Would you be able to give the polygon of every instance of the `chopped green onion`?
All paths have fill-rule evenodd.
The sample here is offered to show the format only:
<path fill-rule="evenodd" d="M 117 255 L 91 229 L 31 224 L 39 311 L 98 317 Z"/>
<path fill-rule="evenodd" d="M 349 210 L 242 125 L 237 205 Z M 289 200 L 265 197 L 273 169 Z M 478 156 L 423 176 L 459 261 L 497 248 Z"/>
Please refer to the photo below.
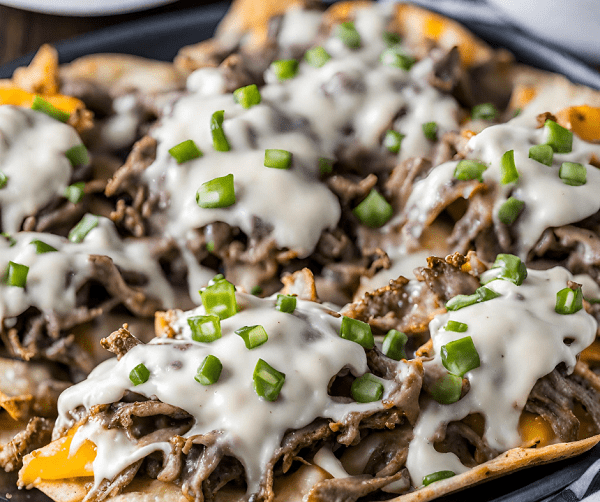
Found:
<path fill-rule="evenodd" d="M 221 277 L 217 279 L 218 275 L 209 285 L 199 291 L 202 303 L 204 306 L 207 314 L 213 314 L 217 316 L 222 320 L 231 317 L 237 313 L 237 304 L 235 296 L 235 286 L 228 281 Z"/>
<path fill-rule="evenodd" d="M 210 253 L 213 253 L 215 249 L 215 243 L 212 239 L 211 241 L 208 241 L 205 246 L 206 250 Z"/>
<path fill-rule="evenodd" d="M 483 182 L 482 174 L 489 167 L 479 161 L 473 160 L 460 160 L 457 165 L 454 172 L 454 178 L 460 180 L 470 180 L 477 179 L 481 182 Z"/>
<path fill-rule="evenodd" d="M 456 375 L 450 374 L 449 373 L 436 381 L 430 390 L 432 398 L 440 404 L 451 404 L 458 401 L 460 399 L 462 390 L 462 378 Z"/>
<path fill-rule="evenodd" d="M 333 167 L 334 161 L 335 160 L 322 157 L 318 160 L 319 171 L 321 176 L 324 176 L 329 174 L 333 171 Z"/>
<path fill-rule="evenodd" d="M 275 369 L 262 359 L 259 359 L 255 367 L 253 374 L 253 381 L 255 391 L 259 397 L 262 397 L 269 401 L 275 401 L 278 397 L 285 381 L 285 374 Z"/>
<path fill-rule="evenodd" d="M 242 106 L 243 108 L 248 109 L 252 107 L 261 103 L 262 98 L 259 90 L 256 84 L 252 84 L 236 89 L 233 93 L 234 101 Z"/>
<path fill-rule="evenodd" d="M 65 123 L 69 120 L 70 114 L 61 110 L 57 108 L 47 101 L 42 98 L 37 94 L 34 99 L 32 104 L 31 109 L 42 112 L 53 118 L 57 120 Z"/>
<path fill-rule="evenodd" d="M 88 164 L 90 160 L 88 152 L 84 144 L 80 144 L 71 148 L 65 152 L 65 156 L 71 163 L 72 167 L 76 167 Z"/>
<path fill-rule="evenodd" d="M 281 169 L 289 169 L 291 165 L 292 159 L 292 155 L 289 151 L 278 149 L 265 149 L 264 165 L 265 167 Z"/>
<path fill-rule="evenodd" d="M 200 157 L 204 154 L 202 152 L 191 138 L 178 144 L 174 146 L 168 150 L 169 154 L 175 159 L 178 164 L 181 164 Z"/>
<path fill-rule="evenodd" d="M 211 133 L 213 142 L 213 147 L 215 150 L 223 152 L 228 151 L 231 149 L 228 141 L 223 130 L 224 112 L 225 111 L 221 110 L 213 113 L 211 117 L 210 124 Z"/>
<path fill-rule="evenodd" d="M 455 311 L 474 304 L 484 302 L 501 296 L 501 295 L 483 286 L 478 288 L 474 294 L 470 295 L 458 295 L 449 300 L 446 304 L 446 309 L 450 311 Z"/>
<path fill-rule="evenodd" d="M 424 136 L 429 140 L 432 141 L 437 141 L 438 127 L 436 122 L 428 122 L 423 124 L 422 123 L 422 128 Z"/>
<path fill-rule="evenodd" d="M 502 155 L 500 163 L 501 175 L 501 184 L 507 184 L 515 182 L 519 180 L 519 174 L 516 168 L 514 157 L 514 150 L 509 150 Z"/>
<path fill-rule="evenodd" d="M 498 218 L 502 223 L 506 225 L 510 225 L 514 223 L 521 212 L 525 206 L 525 202 L 517 199 L 511 196 L 503 203 L 499 209 L 498 214 Z"/>
<path fill-rule="evenodd" d="M 356 29 L 353 22 L 344 22 L 337 26 L 336 36 L 348 47 L 352 49 L 360 48 L 361 44 L 361 39 L 360 35 Z"/>
<path fill-rule="evenodd" d="M 532 146 L 529 150 L 529 158 L 547 166 L 551 166 L 553 162 L 553 158 L 554 150 L 550 145 L 546 144 Z"/>
<path fill-rule="evenodd" d="M 367 373 L 362 376 L 354 380 L 351 386 L 351 394 L 353 399 L 357 402 L 362 403 L 366 403 L 378 401 L 382 399 L 384 389 L 383 385 L 379 379 L 370 373 Z"/>
<path fill-rule="evenodd" d="M 442 363 L 447 370 L 452 374 L 462 377 L 466 373 L 480 366 L 480 359 L 471 337 L 469 336 L 457 340 L 449 342 L 441 347 L 441 355 Z"/>
<path fill-rule="evenodd" d="M 408 336 L 404 333 L 391 328 L 384 337 L 382 345 L 382 352 L 390 358 L 398 361 L 407 358 L 405 351 L 405 346 L 408 340 Z"/>
<path fill-rule="evenodd" d="M 400 150 L 402 141 L 404 138 L 406 136 L 394 130 L 388 130 L 384 138 L 383 144 L 389 151 L 393 153 L 398 153 Z"/>
<path fill-rule="evenodd" d="M 197 370 L 197 373 L 194 378 L 196 381 L 205 386 L 212 385 L 218 381 L 222 371 L 222 363 L 215 355 L 207 355 Z"/>
<path fill-rule="evenodd" d="M 192 339 L 197 342 L 210 343 L 222 337 L 222 334 L 219 315 L 209 314 L 207 315 L 201 315 L 189 317 L 187 321 L 192 333 Z"/>
<path fill-rule="evenodd" d="M 83 217 L 77 225 L 69 232 L 68 237 L 69 240 L 74 243 L 81 243 L 85 238 L 91 230 L 98 226 L 99 222 L 99 218 L 97 216 L 87 213 Z"/>
<path fill-rule="evenodd" d="M 234 178 L 232 173 L 203 183 L 196 193 L 196 201 L 199 207 L 204 208 L 224 208 L 233 205 L 236 201 L 234 185 Z"/>
<path fill-rule="evenodd" d="M 361 221 L 361 223 L 371 228 L 379 228 L 389 221 L 393 214 L 393 208 L 381 194 L 374 189 L 372 189 L 368 196 L 352 210 L 353 214 Z"/>
<path fill-rule="evenodd" d="M 319 46 L 308 50 L 305 54 L 305 59 L 309 65 L 319 68 L 322 67 L 325 63 L 331 59 L 331 56 L 323 47 Z"/>
<path fill-rule="evenodd" d="M 579 163 L 567 162 L 563 162 L 559 171 L 559 176 L 565 184 L 572 186 L 580 186 L 586 184 L 587 170 L 583 164 Z"/>
<path fill-rule="evenodd" d="M 8 181 L 8 177 L 4 173 L 0 171 L 0 189 L 4 188 L 6 186 Z"/>
<path fill-rule="evenodd" d="M 143 363 L 141 363 L 132 369 L 129 375 L 130 381 L 136 386 L 144 383 L 148 381 L 150 374 L 150 372 Z"/>
<path fill-rule="evenodd" d="M 263 290 L 260 286 L 256 285 L 257 286 L 252 287 L 250 293 L 250 294 L 255 295 L 260 295 L 263 291 Z"/>
<path fill-rule="evenodd" d="M 50 252 L 57 252 L 58 250 L 50 245 L 42 241 L 38 240 L 34 240 L 29 243 L 36 246 L 36 254 L 42 254 Z"/>
<path fill-rule="evenodd" d="M 268 340 L 268 336 L 266 331 L 263 326 L 259 325 L 255 325 L 253 326 L 246 326 L 235 330 L 235 333 L 243 339 L 247 349 L 253 349 L 267 342 Z"/>
<path fill-rule="evenodd" d="M 80 202 L 83 198 L 84 194 L 85 182 L 77 182 L 71 185 L 70 185 L 65 189 L 64 196 L 70 203 L 76 204 Z"/>
<path fill-rule="evenodd" d="M 278 60 L 271 63 L 270 67 L 273 72 L 279 81 L 281 81 L 293 78 L 297 74 L 298 68 L 298 61 L 291 59 L 286 60 Z"/>
<path fill-rule="evenodd" d="M 484 285 L 496 279 L 507 280 L 518 286 L 521 285 L 527 276 L 527 268 L 520 258 L 514 255 L 508 254 L 498 254 L 495 261 L 490 270 L 487 271 L 480 275 L 480 281 L 483 286 Z"/>
<path fill-rule="evenodd" d="M 494 120 L 498 116 L 498 112 L 496 108 L 493 103 L 483 103 L 473 107 L 472 110 L 471 116 L 473 120 L 481 119 L 486 120 Z"/>
<path fill-rule="evenodd" d="M 1 232 L 0 235 L 1 236 L 5 238 L 8 242 L 10 247 L 12 247 L 16 245 L 17 243 L 16 239 L 11 235 L 10 234 L 5 232 Z"/>
<path fill-rule="evenodd" d="M 581 286 L 574 290 L 568 287 L 559 291 L 557 294 L 555 309 L 557 313 L 564 315 L 574 314 L 583 308 L 583 296 Z"/>
<path fill-rule="evenodd" d="M 29 268 L 28 266 L 9 261 L 9 262 L 5 277 L 5 283 L 9 286 L 24 288 L 26 284 Z"/>
<path fill-rule="evenodd" d="M 573 133 L 555 122 L 551 120 L 546 120 L 544 127 L 545 135 L 545 143 L 551 146 L 554 152 L 559 153 L 568 153 L 572 151 Z"/>
<path fill-rule="evenodd" d="M 394 46 L 398 44 L 402 41 L 402 38 L 397 34 L 393 32 L 388 31 L 384 31 L 382 35 L 382 38 L 388 47 L 390 47 Z"/>
<path fill-rule="evenodd" d="M 444 327 L 445 331 L 460 332 L 465 332 L 469 329 L 467 324 L 451 320 L 449 320 Z"/>
<path fill-rule="evenodd" d="M 362 321 L 345 316 L 343 315 L 339 335 L 343 338 L 359 344 L 367 349 L 372 349 L 375 344 L 370 325 Z"/>
<path fill-rule="evenodd" d="M 438 471 L 425 476 L 423 478 L 422 482 L 424 486 L 426 486 L 437 481 L 450 478 L 456 475 L 453 471 L 445 470 L 442 471 Z"/>
<path fill-rule="evenodd" d="M 392 47 L 383 51 L 380 57 L 381 62 L 386 65 L 399 68 L 404 70 L 409 71 L 416 62 L 415 58 L 407 54 L 399 47 Z"/>
<path fill-rule="evenodd" d="M 280 294 L 278 293 L 275 306 L 276 310 L 286 313 L 293 313 L 296 308 L 297 300 L 295 296 Z"/>

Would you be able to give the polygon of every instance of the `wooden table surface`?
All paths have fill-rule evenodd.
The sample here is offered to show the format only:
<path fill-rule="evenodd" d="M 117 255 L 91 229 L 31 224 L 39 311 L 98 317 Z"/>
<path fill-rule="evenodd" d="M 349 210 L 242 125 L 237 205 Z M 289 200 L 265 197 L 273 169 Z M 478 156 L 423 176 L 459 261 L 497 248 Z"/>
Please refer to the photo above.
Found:
<path fill-rule="evenodd" d="M 44 43 L 53 43 L 102 28 L 164 13 L 187 9 L 216 2 L 216 0 L 179 0 L 173 3 L 160 7 L 132 13 L 109 16 L 81 17 L 58 16 L 31 12 L 10 7 L 0 6 L 0 65 L 7 63 L 19 57 L 37 50 Z"/>

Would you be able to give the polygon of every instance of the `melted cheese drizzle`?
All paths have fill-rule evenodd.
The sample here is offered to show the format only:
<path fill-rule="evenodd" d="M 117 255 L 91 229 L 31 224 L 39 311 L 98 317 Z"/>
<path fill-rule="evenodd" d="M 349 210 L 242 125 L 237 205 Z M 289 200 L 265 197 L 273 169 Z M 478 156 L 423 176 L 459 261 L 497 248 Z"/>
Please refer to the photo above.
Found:
<path fill-rule="evenodd" d="M 45 313 L 67 314 L 75 310 L 77 306 L 76 298 L 78 289 L 92 276 L 89 261 L 89 255 L 108 255 L 121 270 L 143 274 L 148 280 L 142 289 L 148 294 L 162 301 L 165 307 L 174 304 L 174 294 L 155 259 L 151 255 L 147 246 L 143 241 L 122 240 L 118 235 L 112 222 L 105 218 L 100 218 L 99 225 L 90 231 L 81 243 L 73 243 L 58 235 L 32 232 L 20 232 L 12 236 L 16 242 L 12 247 L 6 238 L 0 238 L 0 267 L 3 271 L 10 261 L 29 267 L 25 288 L 9 286 L 0 281 L 0 319 L 7 323 L 31 307 L 35 307 Z M 55 248 L 57 252 L 36 254 L 36 246 L 30 243 L 35 240 L 39 240 Z"/>
<path fill-rule="evenodd" d="M 423 136 L 422 123 L 437 121 L 440 133 L 457 128 L 458 106 L 452 97 L 442 94 L 426 82 L 433 63 L 429 58 L 415 64 L 409 72 L 382 64 L 379 57 L 386 47 L 381 37 L 390 15 L 384 8 L 370 7 L 357 11 L 355 25 L 362 38 L 363 48 L 352 51 L 333 35 L 322 44 L 332 57 L 323 67 L 315 68 L 301 60 L 297 76 L 280 83 L 270 69 L 265 74 L 266 85 L 261 88 L 262 103 L 247 110 L 234 102 L 232 94 L 224 94 L 224 77 L 215 69 L 200 69 L 190 76 L 188 83 L 190 94 L 180 99 L 152 134 L 158 141 L 157 159 L 143 174 L 151 192 L 162 194 L 161 211 L 155 215 L 155 224 L 183 244 L 191 231 L 215 221 L 224 221 L 250 235 L 259 220 L 272 228 L 271 234 L 279 247 L 295 250 L 302 259 L 312 253 L 324 229 L 336 227 L 341 211 L 338 199 L 319 179 L 318 161 L 321 157 L 336 159 L 336 151 L 354 148 L 382 154 L 381 139 L 386 130 L 392 127 L 406 136 L 397 160 L 430 154 L 434 144 Z M 195 193 L 202 183 L 230 173 L 235 177 L 236 204 L 225 209 L 202 209 L 196 204 Z M 319 17 L 293 10 L 284 16 L 281 37 L 283 48 L 306 44 L 305 33 L 314 33 Z M 214 152 L 210 128 L 210 117 L 217 110 L 224 110 L 223 128 L 232 148 L 229 152 Z M 204 153 L 203 157 L 178 165 L 168 152 L 171 147 L 191 138 Z M 290 170 L 271 169 L 264 166 L 264 152 L 266 148 L 284 149 L 293 153 L 293 162 Z M 186 260 L 193 271 L 193 257 L 188 256 Z M 203 283 L 190 285 L 192 293 Z M 204 282 L 208 276 L 200 274 L 198 279 Z"/>
<path fill-rule="evenodd" d="M 81 140 L 73 128 L 40 112 L 11 105 L 1 105 L 0 110 L 0 171 L 8 177 L 8 182 L 0 191 L 0 200 L 2 231 L 10 233 L 18 232 L 25 218 L 35 213 L 57 197 L 62 197 L 71 179 L 72 171 L 71 163 L 65 156 L 65 152 L 74 146 L 81 144 Z"/>
<path fill-rule="evenodd" d="M 341 319 L 333 317 L 327 308 L 318 304 L 299 300 L 293 315 L 275 311 L 275 297 L 263 299 L 238 293 L 239 314 L 221 321 L 222 338 L 208 344 L 192 341 L 187 318 L 205 313 L 203 306 L 182 314 L 173 326 L 178 332 L 178 339 L 154 339 L 151 343 L 134 347 L 119 361 L 111 359 L 98 366 L 86 380 L 68 389 L 60 396 L 58 425 L 70 425 L 67 412 L 81 405 L 89 409 L 92 405 L 118 402 L 128 390 L 180 407 L 194 417 L 195 423 L 185 437 L 219 431 L 218 444 L 240 460 L 245 468 L 249 494 L 257 492 L 264 470 L 287 430 L 302 428 L 320 417 L 341 421 L 348 412 L 383 409 L 382 401 L 364 404 L 335 401 L 327 393 L 329 381 L 343 369 L 348 368 L 355 375 L 361 375 L 368 371 L 365 350 L 359 345 L 338 336 Z M 139 445 L 117 430 L 108 431 L 92 419 L 78 430 L 73 441 L 72 452 L 86 438 L 97 444 L 98 456 L 93 465 L 96 485 L 104 479 L 111 479 L 134 461 L 147 455 L 150 450 L 170 451 L 169 442 Z M 278 400 L 270 402 L 258 397 L 253 388 L 253 370 L 259 357 L 287 376 Z M 209 353 L 221 359 L 223 369 L 219 381 L 211 386 L 203 386 L 194 380 L 199 365 Z M 266 343 L 251 350 L 247 349 L 241 337 L 234 333 L 235 329 L 259 324 L 264 327 L 269 337 Z M 131 370 L 141 362 L 150 370 L 150 379 L 145 383 L 134 387 L 128 376 Z M 385 400 L 390 393 L 390 382 L 383 381 Z M 399 363 L 398 370 L 402 375 L 408 368 L 405 363 Z"/>
<path fill-rule="evenodd" d="M 552 166 L 547 166 L 529 158 L 529 150 L 531 146 L 545 143 L 544 129 L 535 129 L 535 125 L 525 126 L 512 122 L 489 127 L 470 139 L 467 147 L 469 151 L 467 158 L 480 160 L 489 166 L 483 174 L 483 182 L 496 186 L 497 194 L 493 210 L 494 223 L 500 225 L 497 215 L 500 207 L 511 195 L 525 203 L 525 208 L 511 227 L 516 233 L 516 253 L 524 260 L 538 241 L 545 229 L 575 223 L 598 212 L 600 208 L 600 198 L 597 193 L 600 186 L 600 170 L 588 164 L 592 154 L 600 158 L 600 145 L 589 143 L 574 136 L 572 152 L 564 154 L 555 153 Z M 417 182 L 406 204 L 406 217 L 409 223 L 420 223 L 415 230 L 419 232 L 431 208 L 436 205 L 440 191 L 444 186 L 452 183 L 457 161 L 451 161 L 434 168 L 426 178 Z M 587 168 L 587 183 L 581 186 L 568 186 L 560 179 L 558 172 L 563 162 L 583 163 Z M 514 161 L 520 177 L 516 184 L 500 185 L 500 158 L 507 150 L 514 150 Z M 465 193 L 463 197 L 468 198 L 469 193 Z"/>
<path fill-rule="evenodd" d="M 440 354 L 441 347 L 451 341 L 470 335 L 479 354 L 481 366 L 465 374 L 470 384 L 470 390 L 461 400 L 450 405 L 442 405 L 430 399 L 425 402 L 414 430 L 414 438 L 410 443 L 407 464 L 414 486 L 419 486 L 424 476 L 442 470 L 449 470 L 458 474 L 468 470 L 453 453 L 441 453 L 435 450 L 432 437 L 450 422 L 460 420 L 472 413 L 481 413 L 485 418 L 484 440 L 495 450 L 504 451 L 519 446 L 521 441 L 518 431 L 518 420 L 536 380 L 552 372 L 559 363 L 564 363 L 570 373 L 574 369 L 577 354 L 594 341 L 597 325 L 596 320 L 583 309 L 573 315 L 561 315 L 555 312 L 556 295 L 572 277 L 568 271 L 560 267 L 545 271 L 528 270 L 528 276 L 520 287 L 503 280 L 495 280 L 485 286 L 502 295 L 497 298 L 438 316 L 429 325 L 434 347 L 434 359 L 424 363 L 424 367 L 438 367 L 444 370 Z M 467 332 L 459 333 L 445 330 L 444 326 L 449 319 L 467 324 Z M 564 342 L 568 339 L 573 341 L 568 345 Z"/>

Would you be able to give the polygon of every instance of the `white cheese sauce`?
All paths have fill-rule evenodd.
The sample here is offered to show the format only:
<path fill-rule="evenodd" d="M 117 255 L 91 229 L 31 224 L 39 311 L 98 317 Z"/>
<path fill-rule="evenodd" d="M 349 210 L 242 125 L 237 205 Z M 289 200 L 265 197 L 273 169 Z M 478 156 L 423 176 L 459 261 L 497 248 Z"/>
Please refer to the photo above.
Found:
<path fill-rule="evenodd" d="M 320 180 L 318 158 L 336 159 L 337 152 L 352 147 L 380 153 L 383 134 L 391 127 L 405 135 L 397 161 L 414 156 L 428 156 L 434 144 L 423 136 L 422 123 L 436 121 L 440 133 L 458 128 L 457 117 L 459 107 L 451 96 L 442 94 L 427 83 L 427 76 L 433 65 L 432 59 L 421 60 L 409 71 L 381 64 L 380 55 L 387 48 L 381 36 L 389 20 L 389 13 L 384 9 L 372 7 L 357 11 L 355 25 L 362 38 L 362 48 L 350 50 L 334 35 L 324 41 L 323 45 L 332 57 L 320 69 L 301 61 L 295 78 L 279 82 L 271 70 L 265 72 L 266 85 L 261 88 L 262 103 L 247 110 L 235 103 L 232 94 L 224 94 L 224 78 L 217 69 L 202 69 L 189 76 L 188 83 L 189 94 L 181 98 L 151 133 L 158 141 L 157 159 L 142 175 L 151 192 L 161 194 L 161 210 L 153 216 L 157 227 L 170 234 L 183 246 L 190 231 L 216 221 L 222 221 L 239 228 L 250 236 L 258 223 L 266 224 L 279 247 L 294 250 L 301 259 L 312 253 L 323 230 L 337 226 L 341 212 L 339 201 Z M 235 205 L 220 209 L 199 208 L 194 195 L 203 182 L 233 173 L 236 196 Z M 284 15 L 280 37 L 285 46 L 306 44 L 306 39 L 298 33 L 315 35 L 316 17 L 309 13 L 293 10 Z M 212 113 L 224 110 L 223 129 L 232 147 L 227 153 L 213 150 L 210 122 Z M 178 165 L 168 152 L 169 148 L 191 138 L 205 154 L 200 158 Z M 264 167 L 264 149 L 281 149 L 290 151 L 294 157 L 289 171 Z M 299 21 L 306 29 L 292 28 L 294 20 Z M 189 289 L 193 291 L 203 284 L 192 284 Z"/>
<path fill-rule="evenodd" d="M 147 278 L 147 283 L 142 287 L 143 291 L 161 301 L 165 308 L 174 304 L 174 293 L 147 245 L 143 240 L 122 240 L 118 235 L 112 222 L 105 218 L 99 218 L 99 225 L 90 231 L 81 243 L 72 243 L 67 239 L 54 234 L 31 232 L 20 232 L 13 235 L 14 246 L 5 238 L 0 238 L 0 270 L 5 271 L 10 261 L 29 267 L 25 288 L 8 286 L 4 281 L 0 282 L 0 319 L 9 324 L 11 320 L 31 307 L 35 307 L 45 313 L 67 314 L 75 310 L 77 306 L 76 298 L 78 289 L 92 276 L 89 261 L 89 255 L 108 255 L 122 271 L 137 272 Z M 30 242 L 37 240 L 51 246 L 58 251 L 36 254 L 36 246 Z"/>
<path fill-rule="evenodd" d="M 181 408 L 194 417 L 195 423 L 185 437 L 219 431 L 219 444 L 243 463 L 245 469 L 249 494 L 257 491 L 266 466 L 279 446 L 286 431 L 304 427 L 320 417 L 341 421 L 349 412 L 383 409 L 382 401 L 364 404 L 335 402 L 328 394 L 328 386 L 332 378 L 345 368 L 358 377 L 368 371 L 365 350 L 359 345 L 338 336 L 341 319 L 332 316 L 327 308 L 316 303 L 299 300 L 293 315 L 275 310 L 275 297 L 263 299 L 238 293 L 239 314 L 221 321 L 222 337 L 211 343 L 193 342 L 186 318 L 205 313 L 203 306 L 185 313 L 172 325 L 178 333 L 178 339 L 155 339 L 151 343 L 134 347 L 119 361 L 112 359 L 99 365 L 87 379 L 64 392 L 59 399 L 59 418 L 56 426 L 69 425 L 68 412 L 81 405 L 89 409 L 92 405 L 117 402 L 129 390 Z M 114 430 L 109 437 L 104 430 L 92 422 L 79 428 L 75 436 L 73 450 L 86 438 L 97 444 L 99 455 L 96 459 L 110 458 L 110 462 L 94 461 L 94 472 L 96 485 L 104 479 L 111 479 L 141 455 L 135 441 L 130 441 L 127 447 L 120 446 L 118 456 L 114 448 Z M 259 357 L 287 376 L 277 401 L 271 402 L 257 396 L 253 388 L 253 372 Z M 194 380 L 198 367 L 209 353 L 219 358 L 223 366 L 219 382 L 209 386 L 203 386 Z M 268 342 L 251 350 L 247 349 L 243 339 L 233 332 L 238 328 L 260 324 L 268 334 Z M 149 381 L 134 387 L 129 378 L 130 371 L 141 362 L 151 371 Z M 391 382 L 381 380 L 384 385 L 384 400 L 390 394 Z M 152 448 L 164 451 L 170 447 L 168 443 L 156 443 Z M 407 374 L 406 363 L 399 362 L 399 375 Z M 121 432 L 120 445 L 125 436 Z"/>
<path fill-rule="evenodd" d="M 42 113 L 26 108 L 9 105 L 0 105 L 0 170 L 8 179 L 6 185 L 0 189 L 0 200 L 2 231 L 12 233 L 19 231 L 25 218 L 35 213 L 57 197 L 62 197 L 71 179 L 72 165 L 64 153 L 71 148 L 82 143 L 74 128 Z"/>
<path fill-rule="evenodd" d="M 528 270 L 528 276 L 521 286 L 502 280 L 492 281 L 485 286 L 502 296 L 441 315 L 430 321 L 429 327 L 433 343 L 433 360 L 424 363 L 425 373 L 430 366 L 443 369 L 440 353 L 441 347 L 449 342 L 470 336 L 480 357 L 481 366 L 466 373 L 470 386 L 468 393 L 458 402 L 448 405 L 440 404 L 430 399 L 424 401 L 409 449 L 407 464 L 414 486 L 420 486 L 424 476 L 442 470 L 449 470 L 458 474 L 468 470 L 453 453 L 442 453 L 435 450 L 433 437 L 450 422 L 460 420 L 473 413 L 481 413 L 485 419 L 484 439 L 492 448 L 503 452 L 522 444 L 518 429 L 519 418 L 529 395 L 536 381 L 554 370 L 559 363 L 564 363 L 569 373 L 574 369 L 577 354 L 594 341 L 597 325 L 596 320 L 583 309 L 572 315 L 562 315 L 555 312 L 556 293 L 565 288 L 572 275 L 560 266 L 546 271 Z M 444 330 L 448 319 L 467 324 L 468 329 L 461 333 Z"/>
<path fill-rule="evenodd" d="M 593 155 L 600 158 L 600 145 L 585 142 L 574 135 L 572 152 L 563 154 L 554 153 L 553 163 L 550 167 L 529 158 L 529 147 L 545 143 L 544 128 L 536 129 L 532 121 L 528 126 L 511 122 L 489 127 L 470 139 L 467 145 L 467 158 L 478 160 L 489 166 L 483 173 L 483 181 L 495 187 L 497 193 L 493 208 L 494 222 L 500 224 L 497 216 L 501 205 L 511 196 L 526 203 L 525 207 L 512 227 L 516 236 L 516 253 L 524 260 L 540 238 L 545 229 L 575 223 L 600 211 L 600 198 L 598 192 L 600 185 L 600 170 L 588 163 Z M 452 183 L 457 161 L 451 161 L 434 168 L 427 177 L 417 182 L 406 204 L 405 216 L 410 227 L 415 230 L 417 239 L 430 210 L 439 202 L 438 196 L 443 187 Z M 559 170 L 563 162 L 583 163 L 587 169 L 587 183 L 580 186 L 570 186 L 564 183 L 559 176 Z M 500 159 L 507 150 L 514 150 L 514 158 L 519 177 L 518 182 L 505 185 L 500 184 Z M 463 196 L 467 198 L 471 195 L 467 190 Z"/>

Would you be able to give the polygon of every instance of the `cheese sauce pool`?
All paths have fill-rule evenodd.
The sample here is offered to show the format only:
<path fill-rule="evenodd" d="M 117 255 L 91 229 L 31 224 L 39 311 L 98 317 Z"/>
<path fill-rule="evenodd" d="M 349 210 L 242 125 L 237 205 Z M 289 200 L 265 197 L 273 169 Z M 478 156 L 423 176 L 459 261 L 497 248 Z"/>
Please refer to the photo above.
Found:
<path fill-rule="evenodd" d="M 419 486 L 424 476 L 438 471 L 449 470 L 457 474 L 468 470 L 453 453 L 442 453 L 435 450 L 433 437 L 450 422 L 460 420 L 473 413 L 481 413 L 485 419 L 484 440 L 493 448 L 500 452 L 519 446 L 522 442 L 518 430 L 519 418 L 529 395 L 536 381 L 554 370 L 558 364 L 564 363 L 568 372 L 572 372 L 576 362 L 576 356 L 595 339 L 597 324 L 594 318 L 583 309 L 574 314 L 562 315 L 555 312 L 556 293 L 566 287 L 567 281 L 572 279 L 571 273 L 560 267 L 545 271 L 529 270 L 527 278 L 520 287 L 506 280 L 494 280 L 485 286 L 502 296 L 433 318 L 429 326 L 433 344 L 434 356 L 432 360 L 424 363 L 424 368 L 435 366 L 445 371 L 440 356 L 441 347 L 449 342 L 470 336 L 480 357 L 481 366 L 466 373 L 470 386 L 468 393 L 456 403 L 444 405 L 429 399 L 425 402 L 414 430 L 414 438 L 409 446 L 407 465 L 414 485 Z M 462 333 L 447 331 L 443 328 L 449 320 L 467 324 L 468 329 Z"/>
<path fill-rule="evenodd" d="M 292 315 L 275 310 L 275 297 L 263 299 L 237 293 L 240 313 L 221 321 L 222 337 L 211 343 L 193 342 L 186 318 L 205 313 L 203 306 L 182 315 L 174 326 L 179 332 L 179 339 L 155 339 L 150 344 L 134 346 L 119 362 L 115 359 L 104 362 L 91 373 L 87 380 L 68 389 L 60 396 L 58 426 L 70 425 L 68 412 L 81 405 L 89 409 L 92 405 L 118 402 L 130 390 L 182 408 L 194 417 L 195 423 L 185 437 L 219 431 L 218 445 L 242 462 L 245 469 L 249 494 L 257 491 L 266 466 L 279 446 L 286 430 L 303 428 L 319 417 L 341 420 L 351 411 L 358 411 L 383 409 L 382 401 L 364 404 L 335 400 L 328 395 L 328 386 L 332 378 L 345 368 L 358 377 L 368 371 L 365 350 L 358 344 L 341 338 L 338 334 L 342 318 L 333 317 L 327 308 L 316 303 L 299 300 Z M 73 453 L 86 438 L 96 443 L 98 454 L 93 466 L 96 486 L 104 479 L 111 479 L 129 465 L 152 451 L 170 451 L 170 443 L 164 442 L 142 447 L 127 439 L 123 431 L 109 431 L 92 419 L 76 431 L 71 449 Z M 253 388 L 253 371 L 259 357 L 287 376 L 277 401 L 270 402 L 258 397 Z M 223 366 L 219 382 L 204 387 L 194 379 L 199 366 L 209 353 L 219 358 Z M 251 350 L 247 349 L 241 337 L 234 333 L 237 328 L 261 324 L 268 334 L 268 342 Z M 151 371 L 148 381 L 135 387 L 129 378 L 129 372 L 141 362 Z M 389 394 L 391 382 L 381 381 L 384 386 L 384 400 Z M 406 363 L 399 362 L 397 367 L 400 374 L 409 370 Z"/>

